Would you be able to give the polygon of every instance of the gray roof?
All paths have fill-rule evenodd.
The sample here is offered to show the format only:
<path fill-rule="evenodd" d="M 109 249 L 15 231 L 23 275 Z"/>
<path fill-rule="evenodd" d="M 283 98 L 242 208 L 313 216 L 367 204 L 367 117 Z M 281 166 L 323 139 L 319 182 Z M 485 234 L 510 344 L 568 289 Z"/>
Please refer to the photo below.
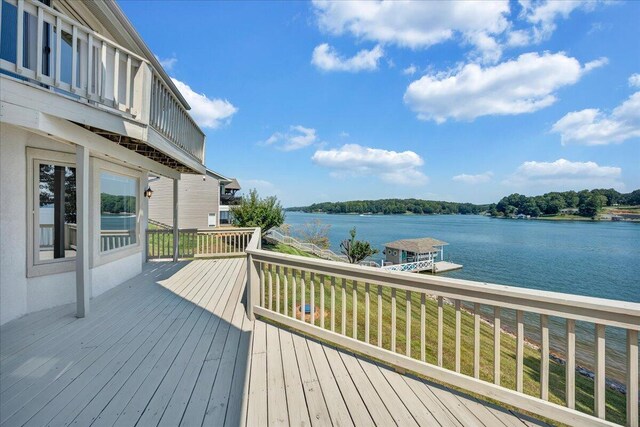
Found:
<path fill-rule="evenodd" d="M 424 238 L 408 239 L 403 239 L 391 242 L 385 243 L 385 247 L 417 253 L 421 253 L 436 252 L 440 250 L 435 247 L 447 245 L 449 243 L 428 237 Z"/>
<path fill-rule="evenodd" d="M 240 190 L 241 188 L 240 184 L 238 182 L 235 178 L 231 178 L 231 182 L 230 183 L 225 185 L 225 189 L 230 190 Z"/>
<path fill-rule="evenodd" d="M 211 176 L 216 179 L 220 181 L 220 183 L 225 184 L 231 183 L 231 179 L 228 178 L 223 175 L 208 168 L 206 170 L 207 175 Z"/>

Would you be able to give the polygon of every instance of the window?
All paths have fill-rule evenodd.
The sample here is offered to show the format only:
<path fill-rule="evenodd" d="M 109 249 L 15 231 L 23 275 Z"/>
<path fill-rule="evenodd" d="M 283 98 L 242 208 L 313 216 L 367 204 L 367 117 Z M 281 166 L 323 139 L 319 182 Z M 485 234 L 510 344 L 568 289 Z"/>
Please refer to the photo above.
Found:
<path fill-rule="evenodd" d="M 220 224 L 230 224 L 232 223 L 232 219 L 230 211 L 221 211 L 220 214 Z"/>
<path fill-rule="evenodd" d="M 208 226 L 211 227 L 215 227 L 216 225 L 216 213 L 209 213 L 208 216 Z"/>
<path fill-rule="evenodd" d="M 136 178 L 105 171 L 100 171 L 100 252 L 106 252 L 133 245 L 137 243 L 138 182 Z"/>
<path fill-rule="evenodd" d="M 71 166 L 41 161 L 36 161 L 38 178 L 37 187 L 37 211 L 34 216 L 36 226 L 34 232 L 36 253 L 34 259 L 36 264 L 49 262 L 71 258 L 75 258 L 76 254 L 77 235 L 76 224 L 76 168 Z"/>

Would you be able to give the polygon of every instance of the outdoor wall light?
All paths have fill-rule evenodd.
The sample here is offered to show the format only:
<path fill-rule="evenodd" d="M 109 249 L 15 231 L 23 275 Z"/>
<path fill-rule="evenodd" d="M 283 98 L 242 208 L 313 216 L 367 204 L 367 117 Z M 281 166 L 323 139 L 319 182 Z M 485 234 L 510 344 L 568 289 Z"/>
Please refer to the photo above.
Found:
<path fill-rule="evenodd" d="M 144 192 L 144 196 L 148 198 L 149 200 L 152 196 L 153 192 L 149 186 L 148 187 Z"/>

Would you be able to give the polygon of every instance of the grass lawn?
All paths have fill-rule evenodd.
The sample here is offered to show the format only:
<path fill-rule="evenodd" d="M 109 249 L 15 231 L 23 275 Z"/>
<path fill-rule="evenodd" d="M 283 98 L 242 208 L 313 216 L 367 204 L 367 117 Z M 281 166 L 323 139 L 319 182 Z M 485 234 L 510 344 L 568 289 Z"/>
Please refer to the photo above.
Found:
<path fill-rule="evenodd" d="M 366 284 L 359 282 L 355 283 L 355 301 L 354 296 L 354 282 L 347 280 L 343 299 L 342 279 L 335 278 L 335 331 L 340 332 L 344 330 L 347 336 L 353 336 L 353 308 L 357 307 L 356 333 L 359 340 L 365 341 L 365 302 Z M 421 297 L 416 291 L 407 296 L 406 291 L 396 290 L 396 351 L 405 354 L 406 342 L 409 337 L 412 357 L 417 359 L 421 358 L 420 339 Z M 473 376 L 474 334 L 474 316 L 464 309 L 461 314 L 461 373 Z M 540 365 L 541 355 L 539 350 L 524 344 L 524 394 L 540 397 Z M 501 386 L 515 390 L 515 357 L 516 339 L 511 335 L 502 331 L 501 342 Z M 480 379 L 493 383 L 493 326 L 481 321 L 480 328 Z M 443 367 L 455 371 L 455 307 L 444 303 Z M 426 331 L 425 342 L 427 363 L 437 365 L 437 301 L 427 296 L 425 303 L 426 313 Z M 549 372 L 549 401 L 565 406 L 565 366 L 550 360 Z M 576 409 L 593 415 L 594 398 L 594 381 L 576 373 Z M 296 304 L 300 304 L 301 290 L 301 272 L 288 270 L 288 284 L 286 292 L 283 270 L 279 270 L 280 313 L 284 314 L 285 293 L 288 301 L 287 314 L 291 317 L 293 296 L 292 285 L 295 276 L 297 299 Z M 626 395 L 606 388 L 607 420 L 624 425 L 626 421 Z M 315 305 L 320 306 L 321 283 L 324 283 L 325 324 L 321 325 L 319 318 L 315 325 L 330 329 L 331 288 L 332 278 L 316 275 L 313 279 Z M 382 348 L 391 349 L 391 305 L 392 293 L 390 288 L 382 286 Z M 370 330 L 369 339 L 372 344 L 377 344 L 378 330 L 378 285 L 370 285 Z M 263 265 L 265 277 L 265 304 L 269 299 L 269 274 L 271 274 L 272 291 L 271 296 L 272 309 L 276 312 L 276 275 L 275 266 L 269 273 L 269 265 Z M 305 302 L 309 304 L 311 297 L 310 285 L 311 279 L 310 273 L 304 273 Z M 279 252 L 301 255 L 298 250 L 282 245 L 269 248 Z M 410 301 L 411 319 L 410 337 L 406 335 L 406 323 L 407 301 Z M 502 309 L 502 320 L 512 314 L 513 310 Z M 342 322 L 343 308 L 346 313 L 344 326 Z"/>

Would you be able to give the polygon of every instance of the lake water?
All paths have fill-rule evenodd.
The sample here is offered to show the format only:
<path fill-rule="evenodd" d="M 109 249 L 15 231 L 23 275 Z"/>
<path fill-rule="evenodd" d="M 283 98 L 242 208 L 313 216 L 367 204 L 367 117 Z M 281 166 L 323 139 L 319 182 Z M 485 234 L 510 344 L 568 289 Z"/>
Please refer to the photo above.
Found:
<path fill-rule="evenodd" d="M 469 215 L 436 215 L 430 216 L 408 215 L 373 215 L 369 216 L 314 214 L 287 212 L 285 222 L 295 228 L 316 219 L 332 226 L 329 233 L 332 251 L 339 252 L 339 243 L 349 236 L 349 230 L 355 226 L 357 230 L 357 238 L 370 241 L 374 247 L 382 251 L 384 243 L 403 238 L 432 237 L 450 243 L 444 249 L 445 259 L 463 265 L 463 270 L 446 273 L 441 276 L 514 286 L 635 302 L 640 302 L 640 224 L 624 222 L 600 222 L 511 220 Z M 618 377 L 624 369 L 625 334 L 615 328 L 607 328 L 608 374 Z M 584 365 L 590 366 L 593 331 L 592 325 L 579 325 L 578 330 L 579 337 L 578 348 L 583 354 L 578 358 Z M 550 320 L 552 347 L 560 350 L 564 341 L 564 321 Z M 526 333 L 535 340 L 537 334 L 536 319 L 528 318 L 527 323 L 534 323 Z M 374 259 L 380 259 L 383 255 L 379 254 Z"/>

